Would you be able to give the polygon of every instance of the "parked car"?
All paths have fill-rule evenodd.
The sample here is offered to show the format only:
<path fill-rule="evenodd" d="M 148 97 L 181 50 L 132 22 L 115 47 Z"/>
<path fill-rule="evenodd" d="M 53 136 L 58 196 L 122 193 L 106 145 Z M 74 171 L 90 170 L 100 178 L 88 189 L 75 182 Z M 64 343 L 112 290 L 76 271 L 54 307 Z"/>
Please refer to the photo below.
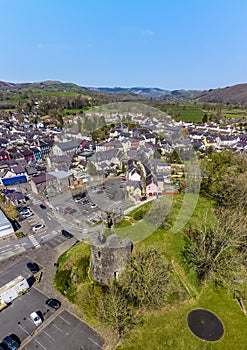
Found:
<path fill-rule="evenodd" d="M 5 343 L 1 342 L 0 345 L 0 350 L 9 350 L 9 349 Z"/>
<path fill-rule="evenodd" d="M 33 262 L 29 262 L 27 263 L 27 267 L 32 273 L 36 273 L 39 272 L 40 269 L 37 263 Z"/>
<path fill-rule="evenodd" d="M 85 205 L 89 203 L 89 200 L 85 199 L 87 200 L 83 200 L 82 203 L 81 201 L 82 205 Z"/>
<path fill-rule="evenodd" d="M 30 210 L 31 209 L 26 206 L 20 206 L 22 207 L 18 207 L 16 208 L 18 212 L 22 212 L 26 210 Z"/>
<path fill-rule="evenodd" d="M 11 350 L 15 350 L 19 348 L 20 347 L 20 343 L 15 340 L 13 336 L 14 335 L 8 335 L 10 336 L 6 336 L 3 340 L 3 345 L 4 343 L 7 347 L 7 349 Z"/>
<path fill-rule="evenodd" d="M 46 209 L 46 206 L 44 204 L 40 204 L 40 208 L 42 209 Z"/>
<path fill-rule="evenodd" d="M 37 224 L 31 229 L 35 232 L 38 231 L 44 228 L 46 226 L 42 224 Z"/>
<path fill-rule="evenodd" d="M 67 237 L 68 238 L 72 238 L 73 236 L 71 233 L 65 230 L 62 230 L 61 232 L 63 236 Z"/>
<path fill-rule="evenodd" d="M 33 212 L 29 211 L 30 212 L 27 212 L 23 214 L 22 214 L 24 218 L 27 218 L 33 215 Z"/>
<path fill-rule="evenodd" d="M 72 215 L 76 213 L 78 211 L 76 209 L 72 208 L 69 212 L 68 210 L 68 214 Z"/>
<path fill-rule="evenodd" d="M 56 299 L 51 298 L 47 300 L 46 303 L 47 305 L 54 309 L 59 309 L 61 305 L 61 302 Z"/>
<path fill-rule="evenodd" d="M 33 321 L 36 326 L 40 326 L 38 325 L 42 324 L 42 320 L 38 314 L 37 312 L 32 312 L 30 315 L 31 320 Z"/>
<path fill-rule="evenodd" d="M 140 198 L 140 201 L 144 201 L 148 199 L 146 198 L 148 197 L 144 196 Z"/>

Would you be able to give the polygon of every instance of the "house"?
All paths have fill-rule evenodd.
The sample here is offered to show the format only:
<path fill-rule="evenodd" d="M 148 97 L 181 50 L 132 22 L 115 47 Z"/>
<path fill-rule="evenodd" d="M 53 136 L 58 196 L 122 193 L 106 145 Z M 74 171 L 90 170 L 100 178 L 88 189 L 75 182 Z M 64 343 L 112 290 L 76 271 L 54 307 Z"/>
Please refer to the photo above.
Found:
<path fill-rule="evenodd" d="M 127 177 L 129 181 L 131 181 L 140 182 L 141 180 L 141 172 L 137 165 L 134 163 L 132 163 L 132 164 L 128 166 Z"/>
<path fill-rule="evenodd" d="M 155 144 L 156 140 L 156 136 L 154 134 L 150 133 L 144 135 L 145 141 L 145 142 L 149 143 L 149 142 L 153 144 Z"/>
<path fill-rule="evenodd" d="M 30 151 L 33 152 L 35 160 L 38 161 L 42 160 L 42 155 L 41 150 L 37 147 L 34 147 L 30 148 Z"/>
<path fill-rule="evenodd" d="M 78 150 L 79 150 L 81 142 L 82 141 L 76 141 L 72 140 L 72 141 L 63 142 L 55 143 L 53 146 L 52 151 L 53 155 L 59 155 L 57 156 L 68 154 L 73 152 L 73 153 Z"/>
<path fill-rule="evenodd" d="M 6 194 L 5 196 L 13 205 L 18 206 L 18 205 L 23 204 L 27 201 L 25 199 L 25 195 L 24 195 L 20 192 L 18 192 L 14 191 L 14 192 Z"/>
<path fill-rule="evenodd" d="M 58 192 L 61 192 L 67 189 L 68 189 L 68 187 L 72 186 L 73 182 L 73 175 L 71 171 L 70 170 L 66 171 L 62 170 L 57 170 L 47 173 L 57 178 L 57 188 Z"/>
<path fill-rule="evenodd" d="M 240 140 L 240 139 L 238 135 L 234 135 L 230 136 L 231 135 L 218 135 L 218 137 L 216 137 L 216 143 L 217 147 L 228 147 L 236 145 Z"/>
<path fill-rule="evenodd" d="M 146 194 L 150 196 L 151 196 L 158 193 L 158 192 L 162 192 L 163 191 L 159 190 L 157 182 L 152 175 L 151 175 L 146 178 Z"/>
<path fill-rule="evenodd" d="M 10 160 L 10 157 L 8 151 L 7 151 L 3 149 L 1 149 L 0 152 L 0 161 L 6 161 Z"/>
<path fill-rule="evenodd" d="M 142 197 L 143 191 L 142 185 L 140 181 L 136 181 L 128 180 L 126 186 L 126 190 L 128 194 L 128 197 L 134 199 L 134 200 L 138 200 Z"/>
<path fill-rule="evenodd" d="M 27 182 L 27 178 L 26 175 L 16 175 L 14 171 L 12 171 L 8 168 L 6 169 L 0 173 L 0 180 L 3 186 L 7 186 L 16 184 L 21 183 Z"/>
<path fill-rule="evenodd" d="M 34 154 L 32 150 L 27 148 L 24 148 L 19 151 L 23 154 L 23 155 L 26 160 L 29 161 L 34 161 L 35 159 L 35 158 Z"/>
<path fill-rule="evenodd" d="M 57 178 L 54 176 L 50 174 L 46 173 L 41 173 L 40 175 L 36 176 L 35 176 L 30 180 L 31 190 L 35 193 L 40 194 L 44 194 L 47 196 L 53 194 L 51 195 L 55 195 L 57 192 Z"/>

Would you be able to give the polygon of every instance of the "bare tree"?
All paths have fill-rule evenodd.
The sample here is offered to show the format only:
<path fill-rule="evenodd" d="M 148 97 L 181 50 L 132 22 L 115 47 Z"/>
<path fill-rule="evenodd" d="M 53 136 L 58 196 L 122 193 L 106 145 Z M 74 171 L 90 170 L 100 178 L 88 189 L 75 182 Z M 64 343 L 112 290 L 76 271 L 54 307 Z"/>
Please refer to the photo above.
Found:
<path fill-rule="evenodd" d="M 247 238 L 247 220 L 246 216 L 242 211 L 231 209 L 219 209 L 213 213 L 209 213 L 205 216 L 201 225 L 195 229 L 189 229 L 187 232 L 185 245 L 183 253 L 186 262 L 190 268 L 195 270 L 200 281 L 210 280 L 222 284 L 228 285 L 242 273 L 242 267 L 244 262 L 245 256 L 243 248 L 246 246 Z"/>

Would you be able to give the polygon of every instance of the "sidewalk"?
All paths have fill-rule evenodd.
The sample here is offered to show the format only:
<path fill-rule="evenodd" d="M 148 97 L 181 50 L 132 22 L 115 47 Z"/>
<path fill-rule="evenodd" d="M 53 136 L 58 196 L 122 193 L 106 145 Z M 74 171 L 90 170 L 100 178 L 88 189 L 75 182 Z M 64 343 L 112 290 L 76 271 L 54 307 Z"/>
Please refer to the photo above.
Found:
<path fill-rule="evenodd" d="M 62 302 L 62 306 L 71 312 L 71 313 L 76 314 L 76 309 L 75 305 L 71 303 L 62 295 L 54 288 L 53 282 L 53 278 L 56 271 L 56 267 L 54 266 L 59 256 L 70 248 L 74 244 L 74 239 L 70 239 L 72 240 L 67 240 L 55 248 L 51 248 L 45 245 L 41 248 L 36 250 L 26 252 L 26 256 L 33 260 L 42 267 L 42 274 L 40 282 L 34 285 L 34 288 L 41 292 L 47 296 L 47 298 L 54 298 L 59 300 Z"/>

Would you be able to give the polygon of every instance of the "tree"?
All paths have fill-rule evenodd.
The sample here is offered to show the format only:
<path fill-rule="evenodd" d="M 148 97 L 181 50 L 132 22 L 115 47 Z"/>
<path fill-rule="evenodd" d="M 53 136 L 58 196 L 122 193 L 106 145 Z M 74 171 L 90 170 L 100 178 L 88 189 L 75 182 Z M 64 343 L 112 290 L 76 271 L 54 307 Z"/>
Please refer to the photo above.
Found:
<path fill-rule="evenodd" d="M 208 213 L 201 225 L 194 229 L 190 228 L 185 237 L 185 244 L 183 252 L 184 259 L 189 268 L 195 271 L 200 282 L 210 280 L 216 283 L 227 285 L 231 284 L 234 279 L 238 277 L 245 258 L 243 249 L 247 241 L 247 219 L 243 212 L 231 209 L 220 209 L 212 213 Z"/>
<path fill-rule="evenodd" d="M 98 174 L 97 170 L 94 164 L 92 163 L 94 162 L 88 161 L 87 166 L 87 170 L 88 174 L 94 176 Z"/>
<path fill-rule="evenodd" d="M 208 117 L 206 113 L 205 113 L 202 120 L 203 123 L 207 123 L 208 121 Z"/>
<path fill-rule="evenodd" d="M 132 257 L 129 265 L 119 279 L 119 284 L 128 297 L 128 300 L 132 300 L 135 306 L 140 307 L 154 307 L 163 305 L 166 303 L 170 296 L 180 292 L 179 287 L 175 284 L 175 280 L 172 272 L 173 270 L 171 264 L 166 261 L 162 255 L 161 252 L 153 248 L 149 248 L 148 250 L 137 252 L 135 256 Z"/>
<path fill-rule="evenodd" d="M 131 324 L 133 322 L 134 312 L 134 308 L 132 303 L 127 300 L 126 295 L 122 292 L 117 283 L 113 282 L 108 288 L 106 293 L 102 294 L 98 306 L 98 314 L 102 320 L 112 328 L 114 332 L 116 332 L 119 338 Z"/>

